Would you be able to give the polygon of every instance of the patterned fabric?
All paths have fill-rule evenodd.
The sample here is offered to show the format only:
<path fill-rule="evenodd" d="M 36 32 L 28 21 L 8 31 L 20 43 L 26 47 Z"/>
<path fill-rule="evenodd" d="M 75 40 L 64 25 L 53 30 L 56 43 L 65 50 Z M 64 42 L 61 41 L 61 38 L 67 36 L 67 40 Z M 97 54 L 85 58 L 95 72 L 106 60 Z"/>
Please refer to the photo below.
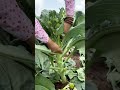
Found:
<path fill-rule="evenodd" d="M 24 41 L 31 37 L 33 34 L 34 36 L 34 28 L 31 21 L 28 18 L 25 14 L 20 8 L 17 3 L 16 0 L 0 0 L 0 27 L 7 31 L 7 32 L 11 34 L 19 39 Z M 47 34 L 42 27 L 37 19 L 35 19 L 35 37 L 44 43 L 47 43 L 49 38 Z M 66 10 L 66 15 L 72 17 L 73 17 L 74 14 L 75 0 L 65 0 Z"/>
<path fill-rule="evenodd" d="M 20 8 L 17 3 L 16 0 L 0 0 L 0 27 L 4 29 L 6 31 L 19 39 L 24 41 L 31 37 L 33 34 L 34 36 L 34 28 L 32 24 L 32 23 L 25 14 Z"/>
<path fill-rule="evenodd" d="M 66 15 L 72 17 L 74 16 L 75 4 L 75 0 L 65 0 L 66 11 Z"/>
<path fill-rule="evenodd" d="M 35 18 L 35 36 L 36 38 L 44 43 L 47 43 L 49 38 L 48 35 L 42 27 L 38 20 Z"/>

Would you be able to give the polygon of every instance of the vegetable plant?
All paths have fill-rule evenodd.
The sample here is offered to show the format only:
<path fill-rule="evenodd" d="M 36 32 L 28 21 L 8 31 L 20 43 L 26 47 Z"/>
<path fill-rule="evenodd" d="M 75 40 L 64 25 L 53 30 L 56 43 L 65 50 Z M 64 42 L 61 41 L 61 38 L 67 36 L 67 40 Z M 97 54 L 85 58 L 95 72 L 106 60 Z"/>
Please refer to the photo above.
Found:
<path fill-rule="evenodd" d="M 36 39 L 35 51 L 36 73 L 35 77 L 36 79 L 36 90 L 41 90 L 41 88 L 47 88 L 44 90 L 55 90 L 55 88 L 57 89 L 64 90 L 84 90 L 85 73 L 84 75 L 85 66 L 84 61 L 85 63 L 85 51 L 84 53 L 85 47 L 84 49 L 85 43 L 85 25 L 84 15 L 81 11 L 77 11 L 74 18 L 75 18 L 73 27 L 71 27 L 70 31 L 65 35 L 64 36 L 63 29 L 63 19 L 65 16 L 65 10 L 62 8 L 61 8 L 59 13 L 53 10 L 47 11 L 49 10 L 43 10 L 41 16 L 39 17 L 37 17 L 43 27 L 52 39 L 62 48 L 63 52 L 62 54 L 52 53 L 44 44 L 37 40 Z M 76 67 L 76 62 L 71 58 L 73 57 L 75 53 L 79 53 L 79 60 L 81 67 Z M 59 88 L 56 87 L 56 82 L 57 83 L 61 83 L 61 85 L 65 85 L 63 87 Z M 49 82 L 49 87 L 46 87 L 45 83 Z M 43 79 L 41 78 L 42 79 L 42 82 L 39 81 L 40 77 L 44 77 Z M 46 80 L 43 80 L 44 78 L 48 81 L 47 82 L 43 82 Z M 68 86 L 68 89 L 66 89 L 64 88 Z"/>

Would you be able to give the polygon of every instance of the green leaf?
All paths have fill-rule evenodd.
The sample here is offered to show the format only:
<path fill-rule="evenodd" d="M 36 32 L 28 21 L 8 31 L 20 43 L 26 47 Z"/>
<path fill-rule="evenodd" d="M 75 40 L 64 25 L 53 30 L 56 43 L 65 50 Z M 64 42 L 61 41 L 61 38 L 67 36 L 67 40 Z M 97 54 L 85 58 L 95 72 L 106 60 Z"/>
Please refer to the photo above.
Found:
<path fill-rule="evenodd" d="M 68 75 L 70 79 L 71 79 L 76 76 L 76 72 L 75 74 L 72 70 L 67 70 L 66 74 Z"/>
<path fill-rule="evenodd" d="M 77 77 L 74 77 L 70 82 L 74 83 L 76 88 L 78 89 L 76 90 L 85 90 L 85 82 L 81 82 Z"/>
<path fill-rule="evenodd" d="M 0 45 L 0 56 L 4 58 L 10 59 L 11 61 L 11 59 L 24 65 L 34 70 L 34 57 L 22 46 L 14 47 L 16 46 L 8 45 Z"/>
<path fill-rule="evenodd" d="M 50 65 L 50 61 L 48 56 L 40 51 L 41 50 L 35 50 L 35 55 L 36 53 L 35 58 L 35 62 L 37 66 L 41 67 L 41 69 L 46 70 L 48 70 Z"/>
<path fill-rule="evenodd" d="M 85 74 L 83 68 L 79 68 L 77 71 L 78 75 L 78 79 L 81 81 L 85 81 Z"/>
<path fill-rule="evenodd" d="M 77 49 L 78 51 L 79 49 L 79 53 L 84 55 L 85 57 L 85 40 L 81 40 L 83 41 L 79 42 L 75 45 Z"/>
<path fill-rule="evenodd" d="M 46 88 L 46 90 L 48 89 L 49 90 L 55 90 L 55 87 L 53 83 L 48 79 L 44 77 L 40 74 L 38 74 L 35 78 L 35 85 L 40 85 Z"/>
<path fill-rule="evenodd" d="M 85 21 L 85 16 L 81 11 L 77 11 L 75 14 L 75 21 L 73 26 L 76 26 L 81 23 Z"/>
<path fill-rule="evenodd" d="M 85 37 L 85 24 L 83 23 L 84 24 L 80 24 L 72 28 L 71 29 L 66 35 L 64 38 L 63 43 L 67 43 L 70 39 L 75 37 L 79 35 L 82 37 Z"/>
<path fill-rule="evenodd" d="M 40 50 L 40 51 L 48 54 L 51 53 L 51 50 L 50 50 L 46 47 L 43 45 L 35 45 L 35 49 Z"/>
<path fill-rule="evenodd" d="M 107 79 L 111 82 L 113 89 L 114 90 L 119 90 L 120 89 L 119 85 L 120 81 L 120 73 L 119 73 L 115 71 L 112 72 L 111 72 L 107 75 Z"/>
<path fill-rule="evenodd" d="M 96 0 L 98 1 L 91 6 L 87 8 L 86 9 L 86 16 L 84 17 L 88 18 L 86 20 L 86 27 L 88 27 L 94 25 L 98 25 L 105 20 L 109 20 L 115 23 L 113 24 L 116 24 L 116 22 L 120 23 L 119 20 L 120 22 L 120 16 L 119 18 L 120 14 L 120 8 L 119 10 L 120 6 L 120 0 L 114 0 L 116 1 L 112 0 Z"/>
<path fill-rule="evenodd" d="M 64 21 L 57 30 L 57 35 L 61 35 L 62 34 L 64 30 L 63 25 L 64 27 Z"/>
<path fill-rule="evenodd" d="M 35 85 L 35 90 L 50 90 L 45 87 L 40 85 L 39 85 Z"/>

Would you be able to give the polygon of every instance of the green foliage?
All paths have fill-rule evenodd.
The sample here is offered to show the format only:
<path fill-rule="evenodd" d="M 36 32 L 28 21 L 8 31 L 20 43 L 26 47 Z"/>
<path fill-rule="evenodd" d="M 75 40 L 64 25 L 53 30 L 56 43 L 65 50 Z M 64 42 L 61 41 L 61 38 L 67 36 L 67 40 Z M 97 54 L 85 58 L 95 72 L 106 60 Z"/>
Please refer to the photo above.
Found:
<path fill-rule="evenodd" d="M 57 30 L 61 24 L 63 20 L 63 16 L 65 15 L 65 12 L 63 8 L 61 8 L 59 13 L 57 13 L 54 9 L 53 11 L 43 10 L 39 19 L 39 17 L 37 18 L 41 21 L 39 22 L 43 25 L 42 26 L 46 31 L 51 38 L 55 40 L 54 41 L 60 40 L 58 39 L 59 37 L 57 34 L 58 31 L 59 33 L 59 30 Z M 63 33 L 63 30 L 62 31 Z"/>
<path fill-rule="evenodd" d="M 36 74 L 35 83 L 35 90 L 55 90 L 55 86 L 54 85 L 51 81 L 40 74 L 38 74 L 37 76 Z"/>
<path fill-rule="evenodd" d="M 119 90 L 119 84 L 118 84 L 120 80 L 119 75 L 120 77 L 120 69 L 119 71 L 120 65 L 119 60 L 120 58 L 118 53 L 120 53 L 119 51 L 120 45 L 119 41 L 117 41 L 120 35 L 120 17 L 120 0 L 97 0 L 95 3 L 87 8 L 86 9 L 86 25 L 87 31 L 86 38 L 87 36 L 86 43 L 86 47 L 88 51 L 91 48 L 95 49 L 97 53 L 100 53 L 99 57 L 105 57 L 107 58 L 106 63 L 109 68 L 108 75 L 107 73 L 108 82 L 109 80 L 113 88 L 113 90 Z M 93 62 L 93 60 L 89 60 L 88 64 L 86 64 L 87 67 L 89 63 Z M 95 54 L 91 55 L 94 56 L 94 55 Z M 93 58 L 94 57 L 90 58 L 93 59 Z M 91 54 L 90 52 L 89 54 Z M 87 59 L 89 59 L 88 57 Z"/>
<path fill-rule="evenodd" d="M 52 82 L 53 83 L 61 81 L 63 83 L 69 82 L 67 81 L 66 74 L 70 79 L 70 81 L 74 82 L 74 78 L 77 78 L 79 83 L 79 84 L 76 85 L 82 85 L 80 88 L 77 86 L 77 90 L 82 90 L 83 87 L 84 89 L 84 85 L 81 84 L 84 84 L 85 78 L 84 72 L 85 68 L 84 64 L 85 56 L 84 54 L 82 66 L 84 66 L 79 68 L 80 69 L 75 68 L 75 62 L 72 58 L 73 55 L 76 50 L 82 51 L 80 50 L 86 50 L 84 49 L 80 49 L 85 47 L 82 46 L 85 39 L 85 27 L 84 16 L 80 11 L 76 12 L 75 21 L 74 25 L 70 30 L 70 32 L 65 35 L 64 36 L 63 29 L 63 19 L 65 16 L 65 10 L 62 8 L 59 13 L 53 10 L 54 11 L 43 10 L 41 15 L 39 19 L 39 17 L 37 17 L 42 25 L 43 27 L 52 39 L 59 44 L 59 45 L 62 49 L 63 50 L 63 54 L 59 54 L 53 53 L 43 45 L 39 43 L 36 43 L 36 72 L 37 72 L 36 74 L 40 73 L 51 80 Z M 67 57 L 64 56 L 71 50 L 70 55 Z M 82 47 L 79 47 L 80 46 Z"/>

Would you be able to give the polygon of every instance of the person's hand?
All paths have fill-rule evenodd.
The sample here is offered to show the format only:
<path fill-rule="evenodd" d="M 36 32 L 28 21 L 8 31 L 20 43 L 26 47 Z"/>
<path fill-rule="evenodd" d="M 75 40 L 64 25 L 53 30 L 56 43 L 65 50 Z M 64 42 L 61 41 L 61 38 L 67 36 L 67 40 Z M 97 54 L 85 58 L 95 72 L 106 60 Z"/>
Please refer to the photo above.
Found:
<path fill-rule="evenodd" d="M 62 51 L 60 47 L 53 41 L 49 38 L 48 42 L 47 43 L 48 48 L 52 50 L 51 51 L 55 53 L 59 53 L 62 54 Z"/>
<path fill-rule="evenodd" d="M 53 41 L 49 38 L 48 42 L 46 43 L 49 49 L 51 49 L 52 52 L 56 53 L 60 53 L 61 55 L 62 51 L 61 48 Z M 32 36 L 27 40 L 26 41 L 26 42 L 30 47 L 32 51 L 32 54 L 35 55 L 35 36 L 34 35 Z"/>

